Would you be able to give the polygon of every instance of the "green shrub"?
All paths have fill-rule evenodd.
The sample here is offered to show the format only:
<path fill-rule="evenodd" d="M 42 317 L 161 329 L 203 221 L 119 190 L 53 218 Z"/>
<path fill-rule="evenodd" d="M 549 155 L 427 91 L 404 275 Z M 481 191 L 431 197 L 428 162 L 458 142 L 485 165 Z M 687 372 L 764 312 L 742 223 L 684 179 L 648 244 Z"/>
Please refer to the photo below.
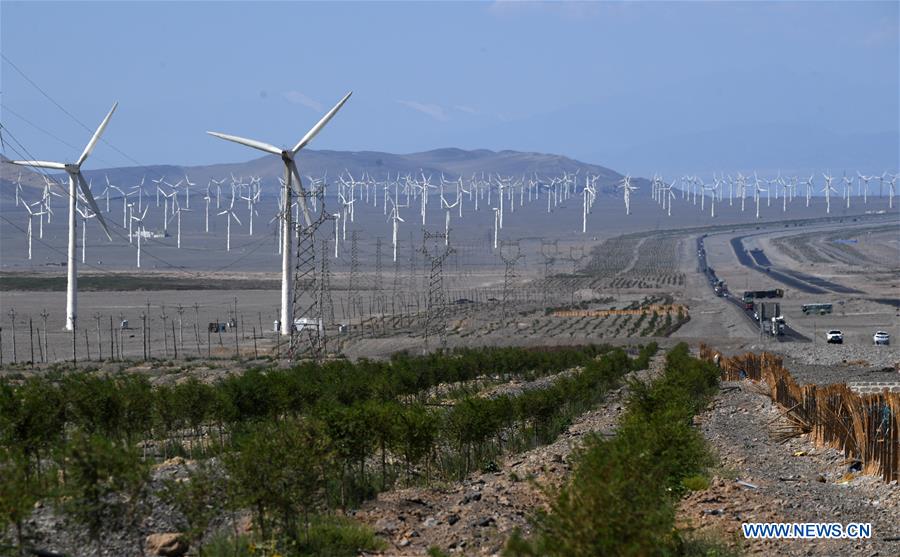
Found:
<path fill-rule="evenodd" d="M 536 536 L 528 541 L 516 533 L 506 546 L 506 555 L 563 555 L 567 556 L 676 554 L 688 548 L 674 532 L 675 502 L 683 490 L 704 480 L 702 474 L 713 462 L 702 435 L 691 426 L 691 419 L 718 389 L 718 375 L 714 367 L 690 357 L 687 346 L 681 344 L 668 353 L 664 375 L 651 384 L 632 382 L 626 408 L 615 438 L 590 437 L 573 457 L 574 469 L 571 479 L 551 495 L 549 510 L 538 512 L 534 519 Z M 648 362 L 656 346 L 643 347 L 640 358 Z"/>

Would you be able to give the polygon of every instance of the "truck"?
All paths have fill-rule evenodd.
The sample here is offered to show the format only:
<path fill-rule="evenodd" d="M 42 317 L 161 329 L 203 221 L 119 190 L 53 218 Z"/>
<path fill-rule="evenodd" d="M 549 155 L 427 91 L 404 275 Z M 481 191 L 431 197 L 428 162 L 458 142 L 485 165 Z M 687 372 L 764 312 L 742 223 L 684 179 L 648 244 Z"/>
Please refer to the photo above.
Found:
<path fill-rule="evenodd" d="M 780 310 L 780 303 L 776 302 L 756 302 L 754 306 L 754 316 L 761 325 L 760 326 L 765 332 L 774 336 L 778 336 L 784 334 L 785 324 L 785 320 Z"/>
<path fill-rule="evenodd" d="M 783 316 L 779 315 L 771 318 L 770 325 L 770 329 L 769 333 L 773 336 L 780 336 L 784 334 L 786 324 L 785 320 Z"/>
<path fill-rule="evenodd" d="M 784 294 L 783 289 L 773 289 L 769 290 L 764 290 L 744 291 L 743 298 L 757 299 L 778 298 L 783 298 Z"/>
<path fill-rule="evenodd" d="M 726 295 L 727 291 L 727 286 L 724 280 L 718 279 L 714 285 L 714 291 L 717 296 L 722 296 Z"/>

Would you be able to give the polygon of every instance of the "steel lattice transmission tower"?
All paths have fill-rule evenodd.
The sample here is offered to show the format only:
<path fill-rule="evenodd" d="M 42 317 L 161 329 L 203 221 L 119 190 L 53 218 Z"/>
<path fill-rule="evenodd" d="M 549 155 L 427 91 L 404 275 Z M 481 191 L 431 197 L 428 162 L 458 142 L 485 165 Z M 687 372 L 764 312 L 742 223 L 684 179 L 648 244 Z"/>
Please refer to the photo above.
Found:
<path fill-rule="evenodd" d="M 320 302 L 321 292 L 317 279 L 316 246 L 315 242 L 318 229 L 328 218 L 328 214 L 324 209 L 324 199 L 320 192 L 309 192 L 305 190 L 299 194 L 305 207 L 309 207 L 308 200 L 315 198 L 320 209 L 317 217 L 304 227 L 294 226 L 297 246 L 293 280 L 292 314 L 289 357 L 294 360 L 304 356 L 319 359 L 325 354 L 325 322 Z"/>
<path fill-rule="evenodd" d="M 541 240 L 540 252 L 544 260 L 544 267 L 543 274 L 544 284 L 542 290 L 542 301 L 545 306 L 550 293 L 550 278 L 552 275 L 552 268 L 558 255 L 558 240 L 549 241 L 547 240 Z"/>
<path fill-rule="evenodd" d="M 449 244 L 449 238 L 445 232 L 432 233 L 426 230 L 423 234 L 423 243 L 422 254 L 430 260 L 430 272 L 428 284 L 425 326 L 424 330 L 425 342 L 427 348 L 429 336 L 436 330 L 442 347 L 445 343 L 446 325 L 444 321 L 446 302 L 443 286 L 443 262 L 455 251 Z"/>
<path fill-rule="evenodd" d="M 349 284 L 349 304 L 352 319 L 353 313 L 361 314 L 361 308 L 359 288 L 359 250 L 358 231 L 354 230 L 351 235 L 351 254 Z"/>
<path fill-rule="evenodd" d="M 510 303 L 513 296 L 513 284 L 516 278 L 515 270 L 518 260 L 524 257 L 520 252 L 519 241 L 504 241 L 500 246 L 499 254 L 501 259 L 505 265 L 503 290 L 502 293 L 502 323 L 503 327 L 507 327 L 510 310 Z"/>

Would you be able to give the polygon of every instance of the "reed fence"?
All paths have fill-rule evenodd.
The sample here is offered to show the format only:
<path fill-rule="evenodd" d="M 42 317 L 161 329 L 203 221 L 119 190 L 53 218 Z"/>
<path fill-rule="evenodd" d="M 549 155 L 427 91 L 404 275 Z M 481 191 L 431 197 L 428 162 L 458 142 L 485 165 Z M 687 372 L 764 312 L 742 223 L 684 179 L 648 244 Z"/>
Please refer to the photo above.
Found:
<path fill-rule="evenodd" d="M 864 473 L 881 476 L 885 482 L 900 480 L 900 394 L 887 391 L 875 394 L 858 394 L 844 384 L 821 386 L 812 384 L 800 385 L 784 367 L 782 357 L 769 353 L 750 353 L 728 357 L 705 345 L 701 345 L 700 358 L 718 363 L 723 380 L 734 381 L 746 379 L 767 384 L 770 398 L 782 407 L 791 427 L 808 434 L 817 446 L 830 446 L 842 451 L 847 457 L 861 462 Z"/>

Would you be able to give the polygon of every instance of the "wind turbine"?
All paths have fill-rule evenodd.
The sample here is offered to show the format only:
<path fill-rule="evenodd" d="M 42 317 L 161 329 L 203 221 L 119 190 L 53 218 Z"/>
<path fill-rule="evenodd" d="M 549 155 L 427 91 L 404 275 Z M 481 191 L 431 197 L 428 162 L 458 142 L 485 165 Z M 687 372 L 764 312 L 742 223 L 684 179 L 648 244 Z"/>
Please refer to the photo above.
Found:
<path fill-rule="evenodd" d="M 826 205 L 826 214 L 830 214 L 830 196 L 831 192 L 837 193 L 836 189 L 832 187 L 833 177 L 829 175 L 823 174 L 826 182 L 825 186 L 823 187 L 823 191 L 825 195 Z"/>
<path fill-rule="evenodd" d="M 145 225 L 144 220 L 149 209 L 149 205 L 145 207 L 140 217 L 135 216 L 132 210 L 131 220 L 137 222 L 137 229 L 136 234 L 137 240 L 136 265 L 137 269 L 141 267 L 141 240 L 145 233 Z M 133 204 L 128 205 L 133 209 Z"/>
<path fill-rule="evenodd" d="M 176 235 L 177 239 L 176 244 L 177 248 L 180 249 L 181 243 L 181 216 L 182 212 L 192 212 L 192 209 L 183 208 L 178 205 L 176 200 L 176 208 L 175 210 L 177 222 L 177 230 Z"/>
<path fill-rule="evenodd" d="M 808 179 L 801 182 L 805 187 L 806 207 L 809 207 L 810 203 L 811 194 L 811 190 L 813 187 L 813 182 L 814 176 L 810 175 Z"/>
<path fill-rule="evenodd" d="M 35 212 L 28 203 L 22 200 L 22 205 L 28 213 L 27 237 L 28 249 L 28 260 L 32 260 L 32 242 L 33 218 L 37 215 L 40 219 L 46 212 L 42 210 Z M 33 203 L 33 205 L 40 205 L 40 201 Z"/>
<path fill-rule="evenodd" d="M 96 145 L 109 122 L 117 106 L 115 102 L 111 109 L 96 130 L 80 156 L 75 163 L 63 163 L 33 160 L 9 161 L 18 165 L 57 170 L 63 170 L 68 174 L 69 188 L 69 207 L 67 269 L 67 285 L 66 330 L 75 330 L 77 318 L 77 246 L 77 216 L 76 212 L 77 198 L 77 189 L 81 190 L 92 211 L 96 214 L 98 221 L 111 242 L 109 231 L 90 190 L 81 173 L 81 167 L 87 159 Z"/>
<path fill-rule="evenodd" d="M 667 216 L 671 216 L 672 201 L 677 197 L 672 190 L 673 188 L 674 180 L 673 183 L 668 185 L 664 185 L 662 190 L 663 194 L 666 198 L 667 208 Z"/>
<path fill-rule="evenodd" d="M 77 205 L 76 210 L 82 217 L 82 263 L 86 263 L 86 247 L 87 241 L 86 224 L 89 219 L 96 217 L 97 213 L 93 213 L 88 209 Z"/>
<path fill-rule="evenodd" d="M 232 203 L 230 207 L 218 213 L 218 215 L 226 215 L 227 224 L 226 229 L 226 251 L 230 252 L 230 235 L 231 221 L 232 217 L 240 226 L 242 224 L 240 220 L 234 212 L 233 209 L 233 197 L 232 199 Z"/>
<path fill-rule="evenodd" d="M 187 174 L 185 174 L 185 210 L 190 210 L 190 187 L 197 184 L 192 182 L 191 182 Z"/>
<path fill-rule="evenodd" d="M 762 188 L 760 185 L 760 181 L 758 177 L 755 177 L 754 188 L 754 194 L 756 209 L 756 219 L 758 220 L 760 217 L 760 204 L 761 192 L 769 192 L 768 188 Z"/>
<path fill-rule="evenodd" d="M 630 180 L 631 180 L 630 175 L 626 175 L 623 179 L 621 184 L 617 187 L 623 190 L 624 196 L 624 200 L 626 211 L 626 215 L 630 215 L 630 198 L 631 192 L 637 189 L 635 186 L 632 186 Z"/>
<path fill-rule="evenodd" d="M 306 205 L 305 193 L 297 166 L 294 160 L 299 151 L 313 139 L 347 101 L 353 92 L 349 92 L 307 132 L 299 142 L 290 149 L 280 149 L 268 143 L 215 132 L 207 132 L 216 137 L 237 143 L 278 156 L 282 159 L 285 169 L 284 187 L 282 191 L 284 202 L 283 209 L 284 215 L 282 223 L 282 278 L 281 301 L 281 335 L 290 335 L 293 321 L 292 300 L 292 281 L 293 227 L 291 213 L 292 179 L 296 178 L 300 201 L 306 226 L 311 226 L 311 220 Z"/>
<path fill-rule="evenodd" d="M 889 209 L 893 209 L 893 200 L 895 193 L 895 185 L 899 175 L 896 174 L 892 176 L 889 182 Z"/>
<path fill-rule="evenodd" d="M 498 244 L 498 237 L 500 217 L 499 218 L 500 211 L 498 207 L 493 207 L 494 215 L 494 225 L 493 244 L 493 248 L 497 250 Z"/>
<path fill-rule="evenodd" d="M 859 182 L 862 187 L 863 192 L 864 204 L 867 204 L 867 198 L 869 181 L 876 177 L 874 176 L 867 176 L 860 174 L 862 173 L 857 172 Z"/>
<path fill-rule="evenodd" d="M 842 175 L 842 182 L 844 186 L 844 195 L 846 202 L 846 208 L 849 209 L 850 207 L 850 199 L 852 191 L 852 178 L 848 178 L 846 175 Z"/>
<path fill-rule="evenodd" d="M 392 208 L 390 212 L 389 220 L 391 220 L 392 226 L 392 237 L 393 259 L 396 263 L 397 249 L 398 227 L 400 222 L 406 222 L 399 215 L 399 209 L 396 200 L 391 199 Z M 337 233 L 335 233 L 336 239 L 337 243 Z"/>

